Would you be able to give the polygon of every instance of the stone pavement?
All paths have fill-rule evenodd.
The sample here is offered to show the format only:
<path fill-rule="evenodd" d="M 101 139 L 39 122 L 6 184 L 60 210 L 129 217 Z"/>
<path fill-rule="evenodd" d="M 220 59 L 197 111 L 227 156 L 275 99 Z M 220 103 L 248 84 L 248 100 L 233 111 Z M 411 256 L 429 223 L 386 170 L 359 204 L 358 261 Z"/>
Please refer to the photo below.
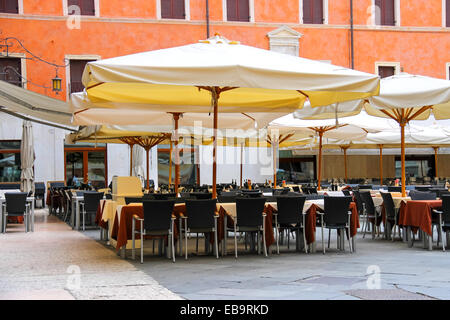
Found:
<path fill-rule="evenodd" d="M 187 299 L 332 299 L 405 300 L 450 299 L 450 251 L 443 252 L 441 248 L 435 247 L 431 252 L 423 249 L 420 242 L 416 241 L 414 248 L 408 248 L 406 243 L 399 241 L 392 242 L 381 239 L 372 240 L 370 235 L 363 239 L 359 234 L 357 240 L 357 253 L 350 254 L 346 243 L 347 252 L 337 252 L 336 247 L 336 236 L 332 234 L 331 247 L 324 256 L 321 250 L 321 241 L 319 232 L 316 253 L 311 254 L 288 252 L 285 247 L 279 256 L 275 254 L 267 258 L 253 254 L 247 254 L 240 252 L 237 261 L 232 254 L 233 242 L 229 243 L 229 255 L 218 260 L 211 256 L 190 256 L 188 261 L 179 256 L 174 265 L 166 259 L 152 256 L 152 251 L 147 252 L 143 266 L 135 262 L 137 268 L 144 271 L 170 290 Z M 191 239 L 190 252 L 195 252 L 195 241 Z"/>
<path fill-rule="evenodd" d="M 73 231 L 69 226 L 53 216 L 48 216 L 46 209 L 36 211 L 36 224 L 34 233 L 25 233 L 23 225 L 8 225 L 7 234 L 0 234 L 0 299 L 124 299 L 182 299 L 178 296 L 160 285 L 150 276 L 139 270 L 127 261 L 119 258 L 114 251 L 97 242 L 80 232 Z"/>

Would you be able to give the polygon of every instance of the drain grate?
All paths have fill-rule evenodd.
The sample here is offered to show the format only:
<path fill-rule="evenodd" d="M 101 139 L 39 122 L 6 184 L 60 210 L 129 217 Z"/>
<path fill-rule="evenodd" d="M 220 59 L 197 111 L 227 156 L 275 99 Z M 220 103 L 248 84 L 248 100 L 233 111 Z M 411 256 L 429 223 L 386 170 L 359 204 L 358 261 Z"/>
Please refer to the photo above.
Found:
<path fill-rule="evenodd" d="M 436 299 L 422 294 L 410 292 L 402 289 L 376 289 L 372 290 L 368 289 L 360 289 L 358 290 L 354 290 L 344 291 L 345 294 L 349 295 L 365 300 L 438 300 Z"/>

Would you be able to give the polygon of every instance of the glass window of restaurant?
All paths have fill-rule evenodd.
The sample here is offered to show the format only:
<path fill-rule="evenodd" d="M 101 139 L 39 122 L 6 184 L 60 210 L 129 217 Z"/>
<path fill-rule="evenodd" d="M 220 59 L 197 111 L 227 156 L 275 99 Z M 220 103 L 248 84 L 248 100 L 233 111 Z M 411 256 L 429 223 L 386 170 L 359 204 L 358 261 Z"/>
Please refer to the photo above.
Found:
<path fill-rule="evenodd" d="M 198 180 L 199 170 L 199 165 L 195 163 L 196 156 L 195 152 L 195 148 L 181 146 L 179 147 L 180 153 L 180 185 L 192 185 L 196 184 Z M 158 145 L 158 184 L 169 184 L 169 174 L 170 152 L 170 145 Z M 171 182 L 174 183 L 175 179 L 175 155 L 173 151 L 172 156 L 172 177 Z"/>
<path fill-rule="evenodd" d="M 68 185 L 72 185 L 73 178 L 76 176 L 80 182 L 88 183 L 97 188 L 103 188 L 107 186 L 107 145 L 105 144 L 84 143 L 79 145 L 65 145 L 64 153 L 65 163 L 65 180 Z"/>
<path fill-rule="evenodd" d="M 21 169 L 20 148 L 20 140 L 0 140 L 0 182 L 20 182 Z"/>
<path fill-rule="evenodd" d="M 434 155 L 407 155 L 405 165 L 406 175 L 407 179 L 417 182 L 426 182 L 434 178 L 435 172 L 435 166 Z M 398 155 L 395 160 L 396 177 L 401 177 L 401 160 Z"/>
<path fill-rule="evenodd" d="M 279 166 L 277 172 L 277 181 L 285 180 L 287 182 L 292 182 L 296 183 L 303 182 L 308 182 L 312 181 L 316 179 L 316 163 L 315 156 L 301 155 L 303 156 L 294 156 L 290 150 L 286 150 L 284 151 L 280 151 L 279 156 Z"/>

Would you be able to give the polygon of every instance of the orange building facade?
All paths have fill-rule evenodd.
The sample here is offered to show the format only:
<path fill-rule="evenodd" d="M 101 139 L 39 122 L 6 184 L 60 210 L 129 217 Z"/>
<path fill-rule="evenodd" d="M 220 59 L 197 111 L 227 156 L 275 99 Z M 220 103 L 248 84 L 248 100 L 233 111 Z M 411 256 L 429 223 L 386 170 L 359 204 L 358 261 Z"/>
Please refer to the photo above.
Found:
<path fill-rule="evenodd" d="M 85 60 L 100 59 L 192 43 L 207 37 L 207 3 L 210 36 L 218 33 L 225 37 L 247 45 L 293 53 L 306 58 L 325 61 L 341 66 L 354 68 L 365 72 L 378 73 L 380 67 L 387 66 L 397 73 L 401 71 L 448 79 L 450 70 L 450 35 L 449 0 L 387 0 L 245 0 L 249 16 L 240 21 L 230 21 L 229 6 L 241 5 L 242 0 L 181 0 L 184 12 L 181 19 L 163 18 L 168 2 L 174 4 L 177 0 L 105 0 L 77 1 L 81 5 L 90 4 L 92 12 L 78 17 L 68 14 L 77 13 L 72 6 L 77 0 L 16 0 L 17 6 L 15 13 L 0 13 L 1 38 L 17 37 L 29 51 L 48 61 L 61 65 L 65 64 L 64 59 L 75 60 Z M 51 80 L 55 75 L 55 67 L 28 59 L 22 59 L 20 71 L 28 89 L 60 99 L 67 99 L 70 92 L 71 73 L 70 66 L 58 68 L 58 76 L 62 78 L 62 92 L 57 95 L 50 89 L 41 86 L 51 87 Z M 393 21 L 388 25 L 382 25 L 380 16 L 385 9 L 376 5 L 392 5 Z M 320 11 L 320 21 L 311 23 L 305 12 L 312 5 Z M 30 57 L 19 46 L 15 45 L 8 49 L 12 55 L 21 58 Z M 353 14 L 353 58 L 352 49 L 351 10 Z M 0 5 L 11 0 L 0 0 Z"/>

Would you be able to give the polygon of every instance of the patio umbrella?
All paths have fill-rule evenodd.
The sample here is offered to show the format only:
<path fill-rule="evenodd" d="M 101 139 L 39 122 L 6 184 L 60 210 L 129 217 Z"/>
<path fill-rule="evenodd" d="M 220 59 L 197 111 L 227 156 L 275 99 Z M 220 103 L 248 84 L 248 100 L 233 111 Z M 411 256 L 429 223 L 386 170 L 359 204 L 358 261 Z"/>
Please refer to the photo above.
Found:
<path fill-rule="evenodd" d="M 375 116 L 391 118 L 399 123 L 401 134 L 401 152 L 402 174 L 401 182 L 402 184 L 402 196 L 406 195 L 405 149 L 405 126 L 412 120 L 424 120 L 428 118 L 432 111 L 436 119 L 450 119 L 450 81 L 423 76 L 404 73 L 401 74 L 385 78 L 381 80 L 381 87 L 380 96 L 376 98 L 369 98 L 365 105 L 367 113 Z"/>
<path fill-rule="evenodd" d="M 135 146 L 132 148 L 131 157 L 131 165 L 132 163 L 131 170 L 131 174 L 129 175 L 134 176 L 142 178 L 140 179 L 142 180 L 146 175 L 145 176 L 145 171 L 142 165 L 142 164 L 144 157 L 144 149 L 141 147 Z M 147 176 L 149 176 L 149 173 L 147 173 Z"/>
<path fill-rule="evenodd" d="M 83 74 L 83 83 L 90 99 L 94 102 L 135 103 L 142 109 L 150 109 L 177 112 L 206 112 L 213 113 L 213 129 L 218 128 L 218 105 L 220 100 L 220 112 L 265 112 L 272 111 L 288 113 L 303 106 L 304 101 L 308 98 L 313 106 L 327 105 L 336 102 L 366 98 L 379 93 L 379 78 L 373 75 L 314 61 L 242 45 L 218 36 L 200 42 L 184 46 L 136 54 L 88 63 Z M 213 149 L 213 196 L 216 197 L 216 140 Z"/>
<path fill-rule="evenodd" d="M 33 167 L 35 158 L 34 147 L 34 143 L 32 125 L 30 121 L 23 121 L 23 128 L 21 144 L 20 150 L 21 166 L 21 191 L 26 192 L 34 191 L 34 174 Z"/>
<path fill-rule="evenodd" d="M 358 125 L 349 123 L 341 119 L 340 123 L 338 123 L 334 120 L 303 120 L 296 118 L 294 113 L 283 117 L 272 122 L 269 127 L 270 130 L 278 130 L 287 133 L 289 132 L 306 135 L 310 135 L 311 137 L 318 136 L 319 140 L 318 172 L 318 189 L 321 190 L 322 160 L 322 154 L 323 138 L 346 139 L 364 139 L 369 131 L 377 131 L 369 128 L 365 128 L 363 122 Z M 286 147 L 293 146 L 286 142 Z"/>

